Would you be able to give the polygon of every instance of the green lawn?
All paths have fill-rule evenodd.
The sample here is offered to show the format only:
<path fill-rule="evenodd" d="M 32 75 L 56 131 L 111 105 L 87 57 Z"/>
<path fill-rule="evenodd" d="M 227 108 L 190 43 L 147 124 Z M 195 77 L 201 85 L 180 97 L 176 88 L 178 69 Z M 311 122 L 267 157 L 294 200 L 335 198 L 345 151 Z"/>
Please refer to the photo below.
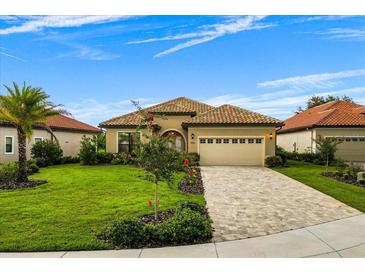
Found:
<path fill-rule="evenodd" d="M 154 192 L 154 185 L 144 179 L 144 174 L 142 170 L 131 166 L 81 166 L 76 164 L 49 167 L 41 169 L 40 173 L 33 175 L 31 179 L 43 179 L 48 180 L 48 184 L 42 185 L 32 189 L 10 190 L 0 190 L 0 251 L 34 251 L 107 249 L 112 247 L 96 239 L 96 234 L 102 231 L 114 220 L 124 217 L 138 216 L 153 213 L 153 208 L 149 207 L 147 203 L 148 198 L 153 198 Z M 189 195 L 179 192 L 176 186 L 170 187 L 165 183 L 160 183 L 159 188 L 161 204 L 159 209 L 164 210 L 175 207 L 180 200 L 191 200 L 204 203 L 203 195 Z M 176 183 L 183 177 L 180 173 L 176 178 Z"/>
<path fill-rule="evenodd" d="M 320 175 L 320 173 L 325 172 L 325 167 L 308 163 L 293 161 L 289 161 L 290 167 L 272 168 L 281 173 L 299 181 L 324 193 L 346 204 L 363 212 L 365 212 L 365 188 L 339 182 L 339 181 Z M 329 171 L 330 170 L 334 170 L 334 167 L 330 167 Z"/>

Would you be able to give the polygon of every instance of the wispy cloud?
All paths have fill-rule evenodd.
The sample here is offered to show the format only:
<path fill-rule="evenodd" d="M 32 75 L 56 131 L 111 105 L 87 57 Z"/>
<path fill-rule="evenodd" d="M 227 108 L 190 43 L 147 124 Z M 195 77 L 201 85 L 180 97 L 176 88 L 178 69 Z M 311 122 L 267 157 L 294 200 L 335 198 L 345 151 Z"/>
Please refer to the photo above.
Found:
<path fill-rule="evenodd" d="M 61 54 L 57 57 L 61 58 L 70 57 L 75 57 L 81 59 L 87 60 L 102 61 L 111 60 L 119 58 L 120 56 L 116 54 L 106 52 L 98 48 L 77 44 L 76 44 L 69 45 L 71 47 L 75 49 L 71 51 L 66 53 Z"/>
<path fill-rule="evenodd" d="M 78 27 L 83 25 L 94 24 L 99 24 L 111 22 L 118 20 L 129 18 L 131 16 L 36 16 L 32 17 L 19 17 L 20 22 L 16 21 L 14 17 L 8 18 L 10 17 L 5 18 L 9 24 L 9 20 L 13 20 L 13 22 L 18 23 L 17 25 L 2 29 L 0 29 L 0 35 L 5 35 L 17 33 L 34 32 L 41 31 L 46 28 L 57 28 L 74 27 Z"/>
<path fill-rule="evenodd" d="M 1 55 L 17 60 L 22 62 L 26 62 L 26 60 L 24 60 L 24 59 L 9 53 L 6 48 L 2 47 L 0 47 L 0 55 Z"/>
<path fill-rule="evenodd" d="M 101 122 L 116 116 L 124 114 L 129 112 L 136 111 L 130 100 L 124 100 L 112 102 L 107 102 L 103 103 L 94 99 L 85 99 L 79 102 L 75 102 L 66 104 L 67 109 L 75 118 L 88 123 L 95 125 L 97 125 Z M 145 98 L 132 99 L 140 102 L 143 107 L 146 103 L 151 102 L 151 99 Z"/>
<path fill-rule="evenodd" d="M 193 46 L 211 41 L 223 36 L 249 30 L 260 29 L 266 28 L 275 26 L 272 24 L 263 24 L 258 22 L 266 16 L 247 16 L 245 17 L 235 17 L 228 20 L 223 23 L 217 24 L 205 25 L 200 27 L 197 31 L 188 33 L 162 37 L 148 39 L 128 42 L 128 44 L 135 44 L 150 43 L 154 42 L 163 41 L 179 40 L 192 39 L 185 42 L 177 45 L 164 51 L 157 53 L 154 57 L 156 58 L 164 56 L 178 51 Z"/>
<path fill-rule="evenodd" d="M 322 35 L 330 39 L 353 39 L 365 41 L 365 28 L 356 29 L 352 28 L 332 28 L 327 31 L 323 32 L 314 32 L 314 34 Z"/>
<path fill-rule="evenodd" d="M 303 89 L 316 88 L 320 89 L 327 88 L 332 88 L 339 82 L 335 81 L 337 80 L 354 77 L 365 76 L 365 69 L 358 69 L 354 70 L 348 70 L 337 72 L 331 73 L 309 74 L 311 75 L 298 76 L 258 83 L 257 87 L 264 88 L 271 88 L 288 87 L 298 89 Z"/>

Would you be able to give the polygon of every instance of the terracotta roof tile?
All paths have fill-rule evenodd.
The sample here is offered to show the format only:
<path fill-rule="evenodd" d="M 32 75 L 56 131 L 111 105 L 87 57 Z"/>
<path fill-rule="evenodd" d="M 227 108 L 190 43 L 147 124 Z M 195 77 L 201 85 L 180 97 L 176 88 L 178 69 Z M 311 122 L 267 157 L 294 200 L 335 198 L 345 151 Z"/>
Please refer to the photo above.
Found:
<path fill-rule="evenodd" d="M 365 106 L 360 105 L 345 101 L 339 101 L 334 101 L 309 109 L 290 118 L 284 121 L 285 125 L 278 131 L 280 132 L 300 130 L 300 129 L 308 127 L 323 126 L 333 127 L 346 126 L 365 126 Z"/>
<path fill-rule="evenodd" d="M 51 129 L 68 130 L 82 131 L 89 132 L 93 132 L 97 133 L 102 131 L 98 128 L 77 120 L 63 115 L 57 115 L 59 116 L 48 117 L 46 123 Z M 9 122 L 5 121 L 0 121 L 0 125 L 11 125 Z"/>
<path fill-rule="evenodd" d="M 272 117 L 264 115 L 244 109 L 234 106 L 226 104 L 221 106 L 202 114 L 192 118 L 183 123 L 184 125 L 223 124 L 232 125 L 236 124 L 243 125 L 271 124 L 276 125 L 281 124 L 281 121 Z"/>
<path fill-rule="evenodd" d="M 102 131 L 98 128 L 82 122 L 72 118 L 63 115 L 60 115 L 56 116 L 48 117 L 46 122 L 48 126 L 52 128 L 67 129 L 83 131 L 97 132 L 101 132 Z"/>
<path fill-rule="evenodd" d="M 172 114 L 176 113 L 189 115 L 193 113 L 199 114 L 205 112 L 214 108 L 215 107 L 184 97 L 179 97 L 144 109 L 145 111 L 155 113 L 159 113 Z M 121 116 L 115 117 L 101 123 L 100 126 L 103 127 L 124 126 L 125 127 L 132 126 L 134 127 L 139 125 L 140 121 L 140 117 L 138 112 L 133 112 Z"/>

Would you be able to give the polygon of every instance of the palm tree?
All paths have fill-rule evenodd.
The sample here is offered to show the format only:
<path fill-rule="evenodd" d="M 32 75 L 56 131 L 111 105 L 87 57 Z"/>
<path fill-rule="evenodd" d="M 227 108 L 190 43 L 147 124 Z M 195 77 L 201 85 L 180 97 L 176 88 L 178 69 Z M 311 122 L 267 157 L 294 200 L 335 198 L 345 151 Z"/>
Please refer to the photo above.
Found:
<path fill-rule="evenodd" d="M 27 86 L 24 82 L 22 89 L 13 81 L 13 88 L 4 85 L 8 92 L 8 95 L 0 95 L 0 119 L 13 125 L 17 129 L 18 145 L 18 162 L 19 168 L 17 182 L 26 182 L 28 181 L 26 169 L 26 141 L 30 139 L 32 135 L 34 125 L 45 128 L 48 131 L 52 131 L 46 124 L 47 117 L 63 114 L 68 114 L 68 112 L 58 108 L 62 105 L 57 105 L 49 101 L 49 95 L 44 92 L 41 88 L 35 88 L 31 86 Z"/>

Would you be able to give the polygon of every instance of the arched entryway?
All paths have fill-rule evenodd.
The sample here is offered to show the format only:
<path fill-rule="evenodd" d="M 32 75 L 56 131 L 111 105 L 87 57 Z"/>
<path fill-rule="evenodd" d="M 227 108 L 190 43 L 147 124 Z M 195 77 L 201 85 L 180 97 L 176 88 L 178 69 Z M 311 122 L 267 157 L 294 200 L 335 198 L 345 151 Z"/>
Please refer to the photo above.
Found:
<path fill-rule="evenodd" d="M 169 146 L 177 151 L 182 152 L 180 151 L 185 151 L 185 147 L 186 145 L 185 141 L 185 137 L 179 132 L 175 130 L 167 130 L 163 132 L 161 136 L 164 137 L 169 138 L 170 141 Z"/>

